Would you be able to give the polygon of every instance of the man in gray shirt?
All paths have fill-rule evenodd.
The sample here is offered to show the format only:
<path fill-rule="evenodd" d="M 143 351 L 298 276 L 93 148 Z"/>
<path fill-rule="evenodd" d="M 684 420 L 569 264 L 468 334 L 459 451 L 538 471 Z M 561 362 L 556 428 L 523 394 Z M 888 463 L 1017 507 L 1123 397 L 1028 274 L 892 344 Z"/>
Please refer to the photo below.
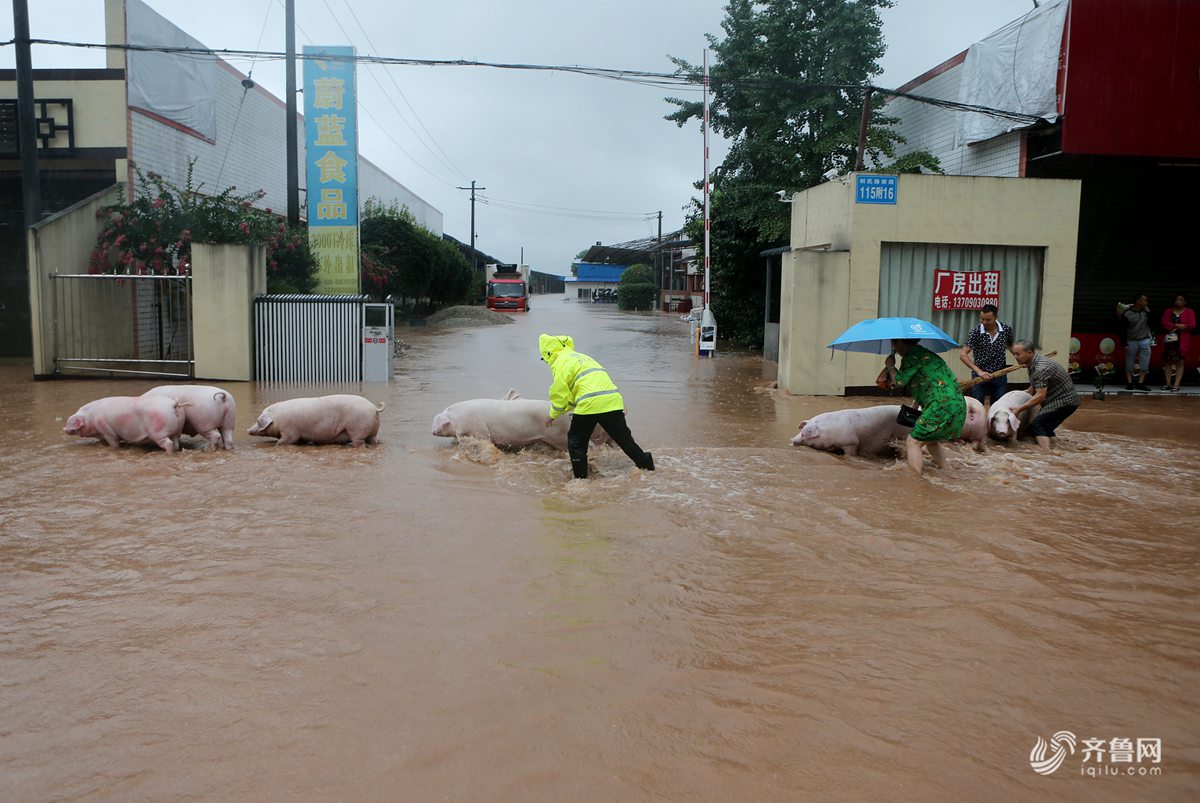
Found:
<path fill-rule="evenodd" d="M 1048 451 L 1057 426 L 1076 411 L 1082 402 L 1075 389 L 1074 384 L 1064 367 L 1044 356 L 1037 353 L 1034 344 L 1028 340 L 1018 340 L 1013 346 L 1012 353 L 1017 362 L 1029 371 L 1031 399 L 1013 410 L 1014 414 L 1019 416 L 1024 411 L 1041 405 L 1041 410 L 1030 426 L 1029 431 L 1034 435 L 1039 446 Z"/>
<path fill-rule="evenodd" d="M 1149 321 L 1149 301 L 1147 295 L 1140 294 L 1133 305 L 1118 304 L 1117 315 L 1122 318 L 1127 327 L 1125 352 L 1127 383 L 1126 390 L 1149 392 L 1150 388 L 1145 383 L 1145 378 L 1149 368 L 1152 337 Z M 1135 382 L 1134 361 L 1139 364 Z"/>

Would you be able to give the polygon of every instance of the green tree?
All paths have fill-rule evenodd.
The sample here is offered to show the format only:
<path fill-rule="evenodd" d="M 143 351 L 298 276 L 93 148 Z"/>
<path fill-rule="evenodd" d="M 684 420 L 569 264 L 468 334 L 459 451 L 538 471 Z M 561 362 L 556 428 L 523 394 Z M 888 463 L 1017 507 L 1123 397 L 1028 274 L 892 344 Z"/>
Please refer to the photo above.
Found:
<path fill-rule="evenodd" d="M 381 292 L 388 293 L 414 305 L 422 301 L 434 308 L 467 301 L 472 290 L 472 275 L 470 264 L 457 248 L 418 224 L 410 210 L 395 203 L 387 204 L 372 197 L 364 205 L 361 228 L 364 276 L 370 276 Z"/>
<path fill-rule="evenodd" d="M 761 344 L 764 273 L 760 252 L 788 241 L 790 205 L 778 203 L 777 191 L 797 192 L 820 184 L 827 174 L 848 172 L 854 165 L 865 85 L 880 72 L 878 60 L 884 52 L 879 10 L 893 5 L 891 0 L 729 0 L 722 25 L 725 37 L 707 36 L 715 57 L 711 70 L 711 129 L 730 140 L 731 147 L 714 180 L 711 202 L 712 280 L 713 308 L 725 335 L 749 345 Z M 874 163 L 893 156 L 899 139 L 879 104 L 874 107 L 865 152 Z M 703 120 L 703 106 L 698 100 L 666 99 L 677 108 L 665 118 L 681 126 L 693 119 Z M 688 226 L 696 243 L 703 231 L 696 202 Z M 672 58 L 680 73 L 699 78 L 701 69 L 681 59 Z"/>
<path fill-rule="evenodd" d="M 623 271 L 618 283 L 617 294 L 618 308 L 622 310 L 649 310 L 654 308 L 657 291 L 654 282 L 654 272 L 650 265 L 639 263 L 630 266 Z"/>
<path fill-rule="evenodd" d="M 629 284 L 654 283 L 654 272 L 652 266 L 642 263 L 637 263 L 626 268 L 623 272 L 619 280 L 619 284 Z"/>

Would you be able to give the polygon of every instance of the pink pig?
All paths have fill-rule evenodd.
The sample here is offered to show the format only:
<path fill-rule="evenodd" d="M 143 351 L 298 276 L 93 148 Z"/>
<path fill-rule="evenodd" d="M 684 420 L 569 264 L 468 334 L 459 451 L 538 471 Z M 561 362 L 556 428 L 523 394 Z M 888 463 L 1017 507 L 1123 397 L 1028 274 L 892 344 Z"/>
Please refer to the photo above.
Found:
<path fill-rule="evenodd" d="M 860 454 L 876 456 L 890 456 L 895 454 L 894 443 L 898 441 L 903 442 L 911 430 L 895 422 L 901 405 L 881 405 L 872 407 L 838 410 L 819 414 L 808 420 L 801 422 L 800 431 L 791 441 L 793 445 L 804 446 L 825 451 L 840 451 L 851 456 Z"/>
<path fill-rule="evenodd" d="M 189 404 L 166 396 L 137 397 L 117 396 L 103 398 L 86 404 L 70 417 L 63 429 L 64 433 L 86 437 L 95 437 L 104 440 L 109 446 L 118 447 L 121 442 L 138 445 L 145 444 L 156 444 L 170 454 L 180 449 L 179 441 L 185 421 L 184 409 Z"/>
<path fill-rule="evenodd" d="M 431 430 L 433 436 L 455 438 L 470 436 L 490 439 L 497 447 L 514 449 L 540 442 L 565 451 L 567 447 L 567 436 L 570 426 L 570 417 L 565 415 L 556 418 L 548 428 L 545 423 L 550 409 L 550 401 L 525 399 L 514 389 L 510 389 L 502 399 L 474 399 L 453 403 L 434 417 Z M 597 427 L 592 436 L 592 442 L 601 445 L 612 441 L 602 427 Z"/>
<path fill-rule="evenodd" d="M 320 397 L 290 399 L 270 405 L 263 410 L 254 424 L 247 429 L 249 435 L 278 438 L 276 445 L 294 444 L 303 441 L 317 444 L 350 443 L 355 446 L 375 443 L 380 424 L 379 415 L 386 405 L 382 402 L 377 406 L 361 396 L 342 394 Z"/>
<path fill-rule="evenodd" d="M 229 392 L 217 387 L 200 385 L 164 385 L 148 390 L 142 397 L 165 396 L 190 403 L 186 409 L 183 434 L 204 436 L 209 440 L 212 449 L 233 449 L 233 433 L 236 415 L 236 403 Z"/>

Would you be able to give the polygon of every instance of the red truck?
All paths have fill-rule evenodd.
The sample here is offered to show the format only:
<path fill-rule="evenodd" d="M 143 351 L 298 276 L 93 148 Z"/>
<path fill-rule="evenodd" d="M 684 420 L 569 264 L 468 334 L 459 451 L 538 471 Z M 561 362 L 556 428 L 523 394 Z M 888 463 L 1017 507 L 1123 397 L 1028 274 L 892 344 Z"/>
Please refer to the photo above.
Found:
<path fill-rule="evenodd" d="M 495 269 L 487 283 L 487 296 L 486 305 L 488 309 L 500 311 L 529 311 L 530 307 L 526 275 L 522 269 L 524 266 L 498 264 L 490 266 Z"/>

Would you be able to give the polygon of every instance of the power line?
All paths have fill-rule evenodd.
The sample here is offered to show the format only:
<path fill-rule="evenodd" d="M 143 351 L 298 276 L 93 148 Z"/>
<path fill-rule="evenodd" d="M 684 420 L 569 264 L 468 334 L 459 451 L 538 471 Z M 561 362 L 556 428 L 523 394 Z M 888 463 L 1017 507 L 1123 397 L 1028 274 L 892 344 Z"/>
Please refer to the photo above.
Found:
<path fill-rule="evenodd" d="M 630 212 L 573 208 L 519 201 L 488 196 L 480 196 L 487 200 L 513 206 L 532 208 L 554 211 L 561 211 L 577 213 L 589 213 L 607 215 L 616 215 L 640 218 L 657 216 L 657 212 Z"/>
<path fill-rule="evenodd" d="M 385 71 L 386 74 L 402 100 L 411 112 L 413 117 L 440 153 L 444 156 L 448 163 L 442 162 L 464 180 L 468 180 L 466 174 L 461 171 L 438 141 L 425 125 L 396 80 L 394 74 L 390 71 Z M 343 0 L 344 3 L 358 26 L 366 38 L 366 40 L 371 49 L 377 52 L 379 50 L 375 46 L 366 28 L 362 24 L 353 8 L 349 0 Z M 420 139 L 419 135 L 414 129 L 413 133 Z M 437 157 L 437 153 L 433 154 Z M 403 115 L 400 116 L 404 119 Z M 429 150 L 433 153 L 432 149 Z"/>
<path fill-rule="evenodd" d="M 547 65 L 439 59 L 423 59 L 361 55 L 350 57 L 322 55 L 322 59 L 331 61 L 348 60 L 358 63 L 403 66 L 452 67 L 478 67 L 507 70 L 551 72 L 563 72 L 658 87 L 701 91 L 701 77 L 682 71 L 670 73 L 573 65 Z M 1039 122 L 1042 118 L 1025 113 L 907 93 L 871 85 L 811 83 L 786 79 L 762 79 L 746 76 L 713 76 L 710 83 L 714 87 L 727 84 L 793 91 L 849 91 L 860 92 L 865 89 L 948 109 L 1001 117 L 1028 124 Z M 30 39 L 31 44 L 74 48 L 158 52 L 200 57 L 257 58 L 276 60 L 286 58 L 281 52 L 122 44 L 73 42 L 60 40 Z M 7 40 L 1 46 L 13 46 L 16 40 Z M 297 54 L 297 58 L 316 58 Z"/>

